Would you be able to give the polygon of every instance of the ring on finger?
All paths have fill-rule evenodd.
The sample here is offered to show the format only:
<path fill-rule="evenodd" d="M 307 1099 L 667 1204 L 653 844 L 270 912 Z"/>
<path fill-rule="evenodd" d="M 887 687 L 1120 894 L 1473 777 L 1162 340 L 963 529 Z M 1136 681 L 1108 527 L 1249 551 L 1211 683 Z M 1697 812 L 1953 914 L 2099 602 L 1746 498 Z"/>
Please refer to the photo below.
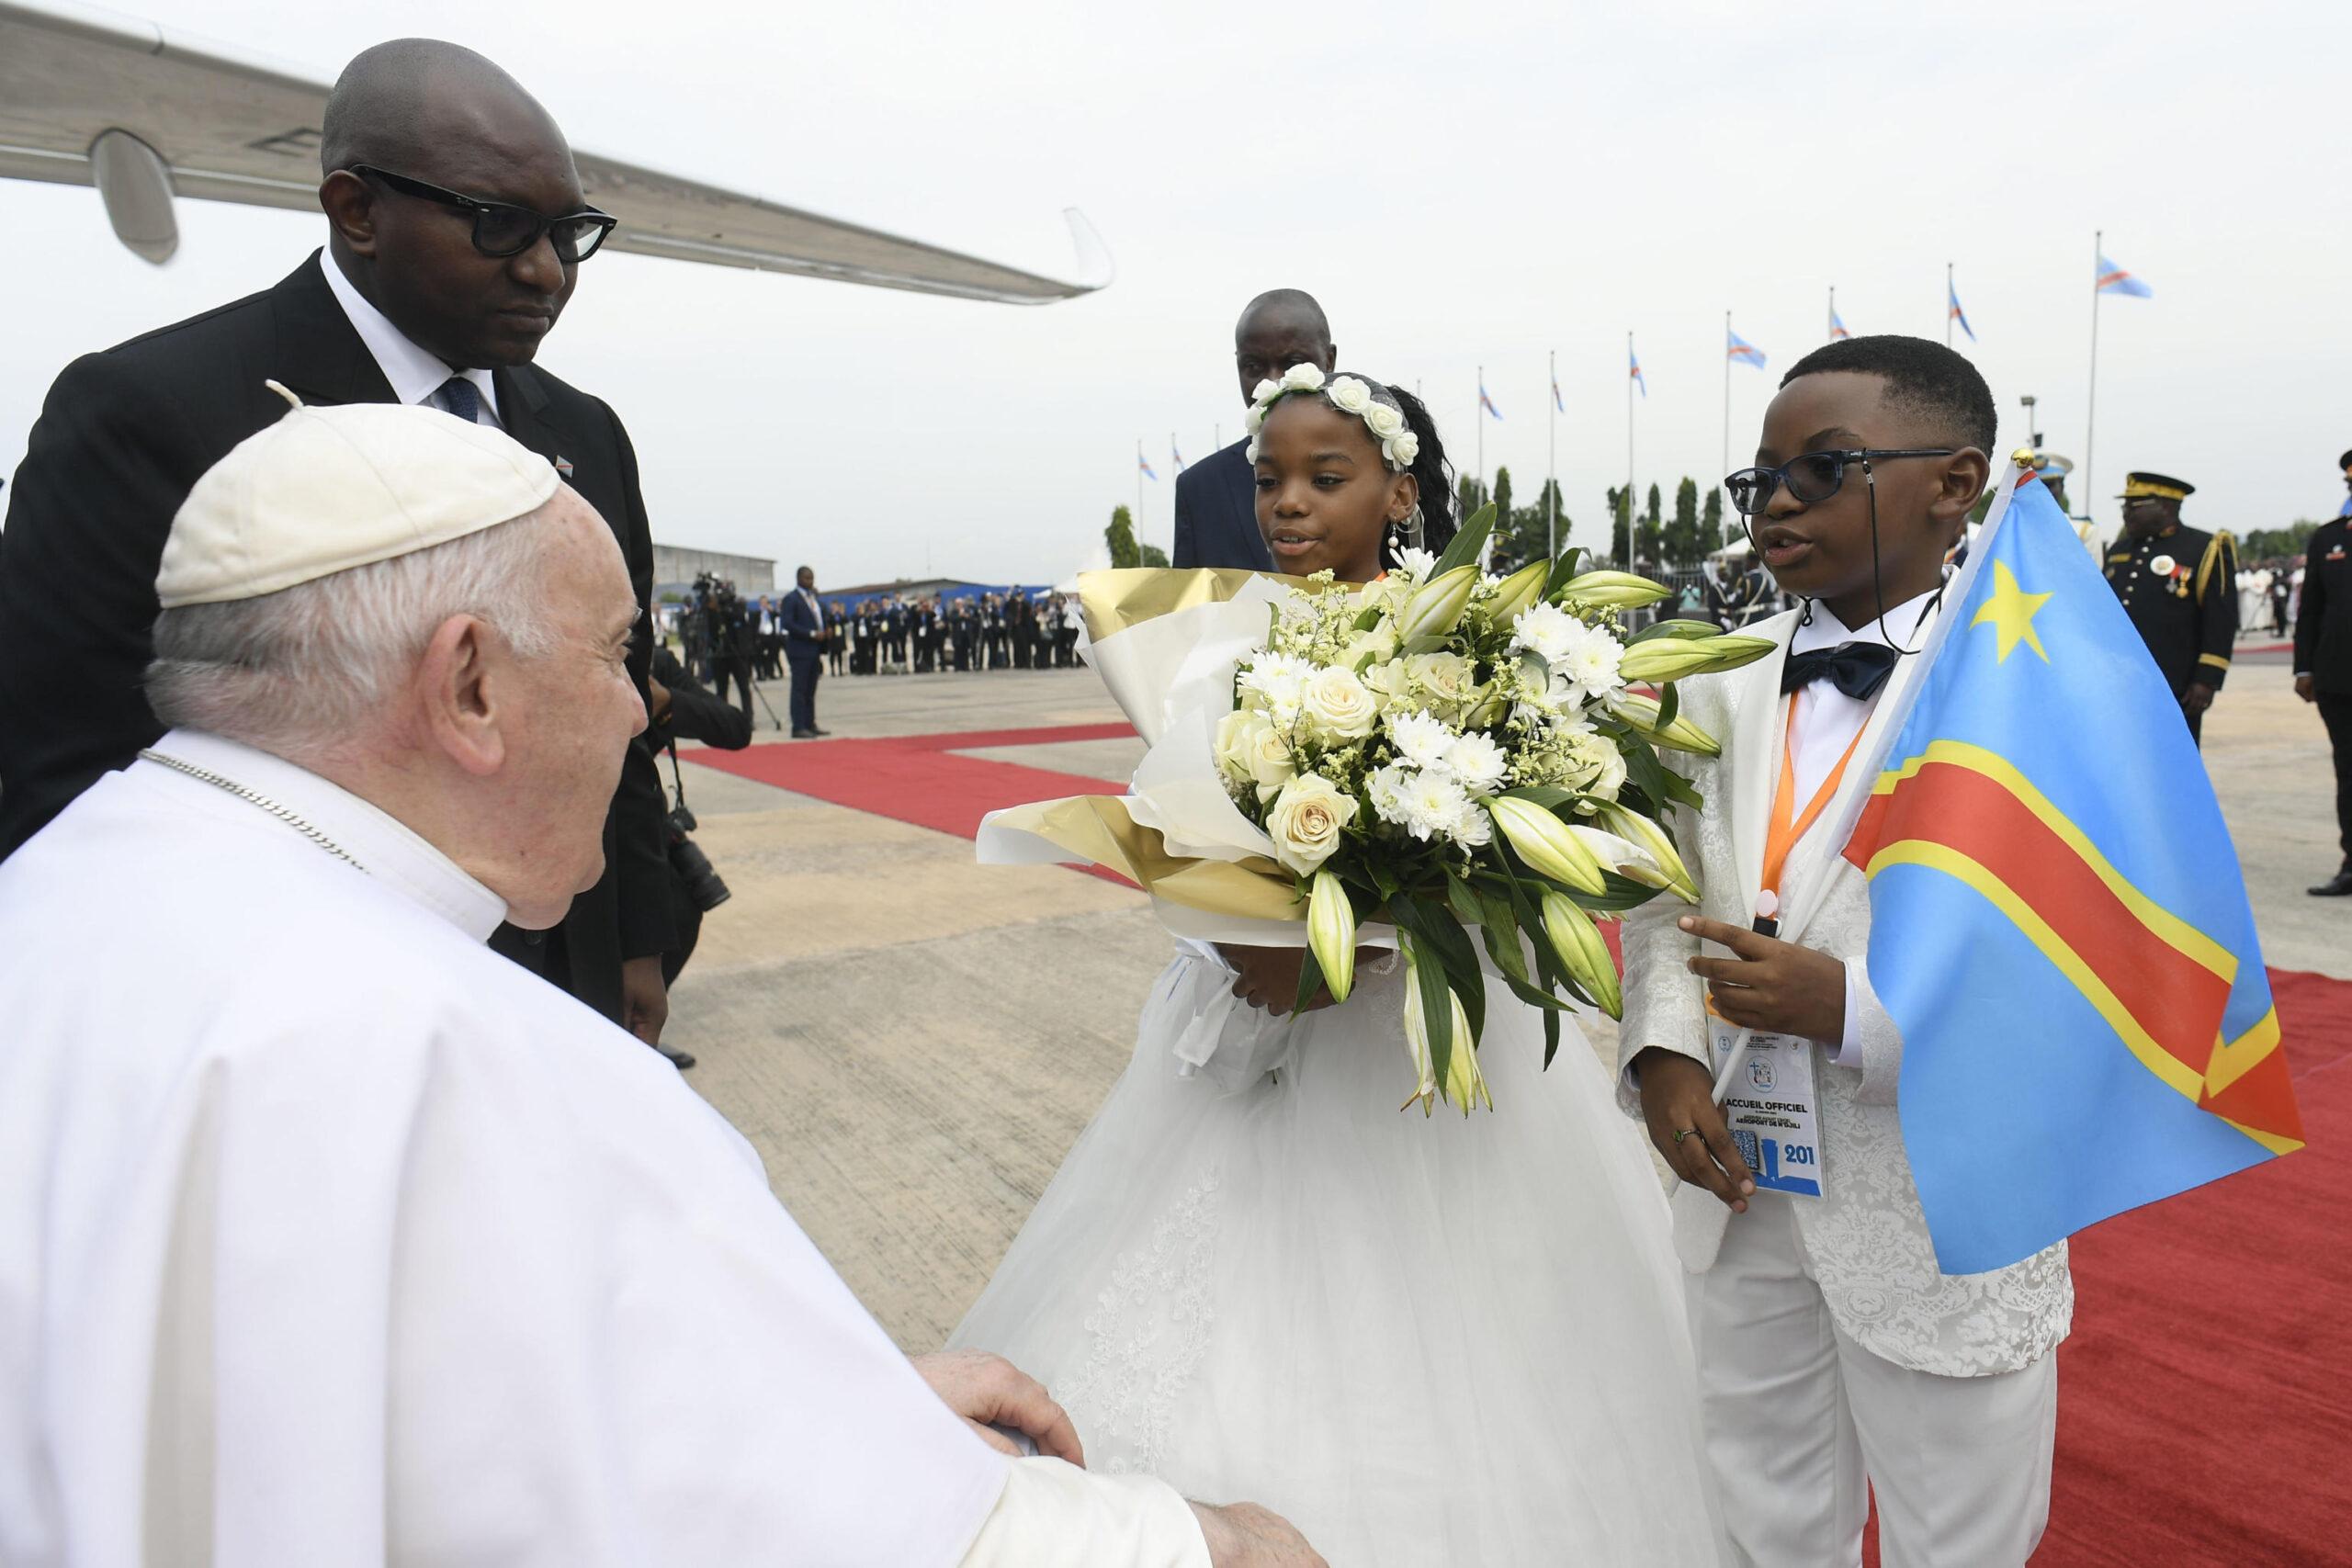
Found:
<path fill-rule="evenodd" d="M 1685 1128 L 1676 1130 L 1673 1134 L 1673 1142 L 1679 1153 L 1685 1140 L 1699 1135 L 1695 1128 Z"/>

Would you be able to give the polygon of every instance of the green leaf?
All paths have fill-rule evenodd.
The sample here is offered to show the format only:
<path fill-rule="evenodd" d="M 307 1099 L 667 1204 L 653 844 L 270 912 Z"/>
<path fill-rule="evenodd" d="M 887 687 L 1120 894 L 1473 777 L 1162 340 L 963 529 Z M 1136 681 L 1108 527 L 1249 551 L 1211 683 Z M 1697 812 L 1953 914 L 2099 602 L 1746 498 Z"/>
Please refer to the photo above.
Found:
<path fill-rule="evenodd" d="M 1481 934 L 1487 950 L 1506 977 L 1526 985 L 1531 979 L 1524 950 L 1519 939 L 1520 929 L 1508 896 L 1482 887 L 1472 892 L 1479 906 Z"/>
<path fill-rule="evenodd" d="M 1543 1064 L 1544 1068 L 1548 1070 L 1559 1048 L 1561 1032 L 1558 1015 L 1548 1011 L 1544 1014 L 1545 1043 Z"/>
<path fill-rule="evenodd" d="M 1440 1084 L 1446 1082 L 1453 1045 L 1451 1031 L 1452 1016 L 1442 965 L 1428 953 L 1416 936 L 1407 933 L 1404 940 L 1419 994 L 1434 1078 Z"/>
<path fill-rule="evenodd" d="M 1679 713 L 1679 689 L 1674 682 L 1667 682 L 1659 689 L 1659 709 L 1655 728 L 1662 730 L 1673 723 Z"/>
<path fill-rule="evenodd" d="M 1461 1000 L 1471 1027 L 1473 1043 L 1483 1032 L 1485 993 L 1484 976 L 1465 931 L 1443 907 L 1408 895 L 1400 895 L 1391 905 L 1399 925 L 1410 931 L 1420 946 L 1441 967 L 1445 979 Z"/>
<path fill-rule="evenodd" d="M 1319 960 L 1310 946 L 1301 949 L 1303 954 L 1299 988 L 1294 1006 L 1294 1013 L 1303 1012 L 1323 984 L 1324 976 Z"/>
<path fill-rule="evenodd" d="M 1464 565 L 1476 563 L 1491 531 L 1497 515 L 1497 507 L 1490 502 L 1473 514 L 1462 526 L 1441 557 L 1430 576 L 1431 580 L 1446 571 Z"/>
<path fill-rule="evenodd" d="M 1384 612 L 1376 606 L 1369 606 L 1360 613 L 1353 624 L 1354 629 L 1360 633 L 1374 629 L 1378 624 Z"/>
<path fill-rule="evenodd" d="M 1544 1010 L 1562 1012 L 1572 1010 L 1572 1004 L 1560 999 L 1557 996 L 1538 988 L 1530 983 L 1516 980 L 1505 976 L 1505 982 L 1515 994 L 1531 1005 Z"/>
<path fill-rule="evenodd" d="M 1570 804 L 1579 797 L 1577 792 L 1552 785 L 1520 785 L 1502 792 L 1505 796 L 1527 800 L 1550 811 L 1557 812 L 1561 807 Z"/>
<path fill-rule="evenodd" d="M 1457 919 L 1465 927 L 1480 923 L 1483 914 L 1480 905 L 1464 878 L 1449 870 L 1446 879 L 1447 903 Z"/>

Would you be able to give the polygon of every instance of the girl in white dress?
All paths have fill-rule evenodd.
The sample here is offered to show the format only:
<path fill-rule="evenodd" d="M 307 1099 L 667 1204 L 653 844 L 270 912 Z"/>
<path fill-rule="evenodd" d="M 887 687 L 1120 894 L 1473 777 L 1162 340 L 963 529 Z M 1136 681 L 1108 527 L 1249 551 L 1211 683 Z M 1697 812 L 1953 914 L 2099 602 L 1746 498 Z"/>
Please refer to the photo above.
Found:
<path fill-rule="evenodd" d="M 1253 1497 L 1294 1521 L 1337 1568 L 1577 1563 L 1647 1568 L 1718 1563 L 1724 1553 L 1699 1442 L 1694 1374 L 1665 1201 L 1637 1130 L 1616 1111 L 1608 1077 L 1571 1022 L 1547 1072 L 1541 1018 L 1498 983 L 1490 987 L 1480 1062 L 1495 1107 L 1469 1117 L 1397 1109 L 1414 1085 L 1401 1024 L 1403 970 L 1367 952 L 1348 1001 L 1284 1018 L 1297 986 L 1300 952 L 1184 944 L 1144 1006 L 1134 1058 L 952 1340 L 997 1350 L 1044 1381 L 1075 1420 L 1092 1468 L 1159 1474 L 1191 1495 Z M 1435 550 L 1453 534 L 1445 462 L 1427 412 L 1410 395 L 1373 384 L 1374 399 L 1402 412 L 1420 441 L 1410 470 L 1392 470 L 1364 421 L 1317 395 L 1277 402 L 1259 435 L 1258 515 L 1279 570 L 1373 579 L 1419 527 Z"/>

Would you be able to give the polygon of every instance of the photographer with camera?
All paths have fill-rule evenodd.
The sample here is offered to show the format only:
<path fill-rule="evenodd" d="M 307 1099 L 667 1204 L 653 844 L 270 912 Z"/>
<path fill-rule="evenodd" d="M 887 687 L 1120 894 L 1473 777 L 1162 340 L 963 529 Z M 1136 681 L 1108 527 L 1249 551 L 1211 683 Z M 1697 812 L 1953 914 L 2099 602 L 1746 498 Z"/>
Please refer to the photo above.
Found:
<path fill-rule="evenodd" d="M 741 709 L 747 725 L 751 719 L 752 667 L 757 634 L 749 611 L 729 581 L 715 580 L 705 608 L 707 643 L 710 652 L 711 684 L 718 700 L 725 702 L 730 680 L 736 686 Z"/>
<path fill-rule="evenodd" d="M 667 844 L 673 907 L 680 945 L 661 954 L 665 987 L 673 987 L 695 947 L 703 916 L 732 896 L 704 852 L 688 837 L 699 826 L 684 797 L 675 743 L 680 736 L 718 749 L 739 750 L 750 745 L 753 730 L 750 717 L 695 682 L 666 647 L 656 647 L 649 681 L 651 698 L 647 729 L 633 741 L 656 757 L 667 750 L 673 784 L 673 803 L 667 818 Z M 695 1059 L 687 1053 L 657 1046 L 681 1071 L 693 1066 Z"/>

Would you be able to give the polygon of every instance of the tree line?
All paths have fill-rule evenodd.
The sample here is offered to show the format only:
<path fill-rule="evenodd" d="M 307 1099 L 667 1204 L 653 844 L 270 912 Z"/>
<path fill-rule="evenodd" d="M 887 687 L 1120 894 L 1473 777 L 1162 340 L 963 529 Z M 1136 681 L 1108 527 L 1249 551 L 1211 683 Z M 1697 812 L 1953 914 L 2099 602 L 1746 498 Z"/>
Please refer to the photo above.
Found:
<path fill-rule="evenodd" d="M 1605 513 L 1612 521 L 1609 549 L 1611 560 L 1625 561 L 1630 532 L 1634 559 L 1678 568 L 1692 567 L 1725 543 L 1722 491 L 1711 487 L 1702 498 L 1694 479 L 1685 476 L 1676 487 L 1672 514 L 1665 515 L 1663 492 L 1655 481 L 1647 489 L 1645 505 L 1636 513 L 1633 487 L 1609 487 L 1605 496 Z M 1457 499 L 1461 515 L 1467 516 L 1491 501 L 1497 508 L 1497 560 L 1517 564 L 1544 555 L 1549 538 L 1555 550 L 1573 542 L 1591 545 L 1594 541 L 1572 539 L 1572 524 L 1555 479 L 1545 479 L 1531 505 L 1518 505 L 1509 468 L 1498 467 L 1491 490 L 1476 476 L 1464 475 L 1459 480 Z"/>

